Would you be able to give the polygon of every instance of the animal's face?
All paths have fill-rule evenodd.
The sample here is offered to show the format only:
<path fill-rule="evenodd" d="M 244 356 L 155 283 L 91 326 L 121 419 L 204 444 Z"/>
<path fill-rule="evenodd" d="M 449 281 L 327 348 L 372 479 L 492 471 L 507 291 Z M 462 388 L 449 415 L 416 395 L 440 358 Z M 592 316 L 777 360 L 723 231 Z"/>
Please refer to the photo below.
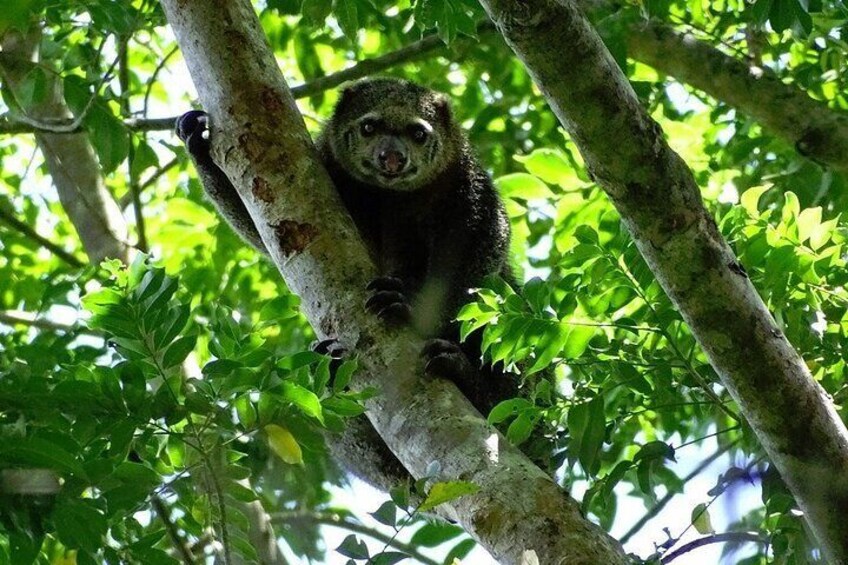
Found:
<path fill-rule="evenodd" d="M 399 191 L 414 191 L 424 186 L 442 171 L 453 158 L 455 147 L 450 111 L 443 96 L 413 84 L 390 80 L 368 81 L 357 90 L 357 85 L 348 88 L 343 94 L 333 119 L 332 145 L 335 156 L 349 174 L 358 180 L 380 188 Z"/>

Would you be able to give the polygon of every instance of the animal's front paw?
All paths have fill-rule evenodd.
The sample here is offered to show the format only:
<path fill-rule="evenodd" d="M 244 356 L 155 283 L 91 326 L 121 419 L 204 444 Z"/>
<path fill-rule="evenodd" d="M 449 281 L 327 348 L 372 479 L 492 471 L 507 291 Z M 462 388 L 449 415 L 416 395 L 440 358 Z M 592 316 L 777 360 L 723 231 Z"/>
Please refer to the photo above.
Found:
<path fill-rule="evenodd" d="M 189 153 L 196 158 L 208 156 L 210 147 L 209 136 L 209 118 L 207 113 L 199 110 L 192 110 L 177 118 L 175 128 L 178 136 L 185 144 Z"/>
<path fill-rule="evenodd" d="M 427 376 L 447 379 L 455 383 L 462 388 L 474 370 L 467 356 L 457 344 L 451 341 L 443 339 L 431 339 L 426 342 L 421 354 L 425 364 L 424 371 Z"/>
<path fill-rule="evenodd" d="M 410 322 L 412 309 L 405 291 L 405 285 L 401 279 L 394 277 L 378 277 L 368 284 L 367 289 L 373 292 L 372 296 L 367 300 L 365 306 L 367 310 L 375 314 L 392 326 L 398 326 Z"/>
<path fill-rule="evenodd" d="M 343 358 L 347 353 L 347 351 L 336 338 L 330 338 L 324 340 L 313 342 L 311 346 L 312 351 L 322 355 L 326 355 L 335 360 Z"/>
<path fill-rule="evenodd" d="M 338 340 L 333 338 L 322 340 L 311 343 L 311 350 L 316 353 L 330 357 L 330 379 L 329 383 L 332 388 L 338 370 L 348 353 L 348 350 L 344 348 Z"/>

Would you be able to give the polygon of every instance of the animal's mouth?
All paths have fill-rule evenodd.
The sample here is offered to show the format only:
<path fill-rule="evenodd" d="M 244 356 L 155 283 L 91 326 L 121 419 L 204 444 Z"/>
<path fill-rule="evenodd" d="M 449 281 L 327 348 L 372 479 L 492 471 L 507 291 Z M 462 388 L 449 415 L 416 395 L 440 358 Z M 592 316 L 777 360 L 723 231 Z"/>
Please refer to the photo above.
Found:
<path fill-rule="evenodd" d="M 393 181 L 414 176 L 418 171 L 418 167 L 413 165 L 406 167 L 406 168 L 396 172 L 391 172 L 379 167 L 372 162 L 363 158 L 362 163 L 363 167 L 377 174 L 381 178 L 388 181 Z"/>

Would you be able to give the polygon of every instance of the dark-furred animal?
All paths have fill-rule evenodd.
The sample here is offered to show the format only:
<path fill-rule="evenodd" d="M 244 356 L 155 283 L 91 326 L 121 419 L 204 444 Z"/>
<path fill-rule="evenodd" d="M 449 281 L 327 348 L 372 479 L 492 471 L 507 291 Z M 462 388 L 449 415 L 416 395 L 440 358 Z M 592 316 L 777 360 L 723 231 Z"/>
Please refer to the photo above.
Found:
<path fill-rule="evenodd" d="M 461 305 L 469 299 L 469 289 L 480 286 L 489 274 L 511 279 L 507 256 L 509 245 L 509 220 L 490 178 L 478 162 L 444 95 L 410 82 L 385 78 L 371 78 L 344 87 L 334 111 L 316 142 L 319 154 L 343 202 L 375 260 L 380 276 L 368 285 L 372 293 L 365 307 L 391 325 L 410 324 L 427 340 L 423 353 L 429 375 L 452 379 L 475 406 L 485 414 L 497 401 L 516 395 L 515 379 L 487 366 L 480 367 L 479 336 L 459 345 L 457 325 L 452 321 Z M 204 188 L 227 221 L 246 240 L 264 253 L 264 246 L 236 190 L 210 157 L 205 113 L 193 111 L 178 119 L 177 129 L 197 167 Z M 333 451 L 351 471 L 385 490 L 406 473 L 364 418 L 351 423 L 343 441 L 330 444 Z"/>

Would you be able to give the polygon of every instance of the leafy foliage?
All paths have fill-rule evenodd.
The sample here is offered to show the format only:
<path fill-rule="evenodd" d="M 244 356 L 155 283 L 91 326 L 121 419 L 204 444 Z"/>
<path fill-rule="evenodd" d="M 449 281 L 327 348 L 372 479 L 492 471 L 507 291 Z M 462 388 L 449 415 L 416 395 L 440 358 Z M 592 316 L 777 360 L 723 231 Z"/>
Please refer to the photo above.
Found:
<path fill-rule="evenodd" d="M 248 505 L 258 503 L 274 514 L 279 540 L 298 559 L 324 558 L 322 523 L 352 530 L 334 549 L 348 558 L 391 564 L 415 551 L 451 562 L 468 554 L 474 544 L 457 527 L 424 519 L 420 513 L 475 489 L 457 477 L 442 477 L 437 463 L 428 479 L 393 489 L 390 502 L 363 505 L 371 517 L 338 508 L 331 485 L 344 481 L 326 453 L 322 434 L 341 432 L 370 393 L 349 393 L 357 362 L 346 362 L 331 380 L 329 360 L 307 350 L 312 334 L 273 267 L 242 244 L 206 203 L 184 152 L 171 134 L 127 127 L 127 119 L 172 116 L 192 104 L 161 8 L 154 0 L 24 1 L 0 9 L 0 41 L 21 33 L 35 37 L 38 60 L 0 61 L 22 70 L 19 82 L 0 80 L 3 117 L 53 128 L 51 119 L 34 119 L 60 85 L 63 100 L 100 162 L 99 176 L 128 219 L 140 213 L 154 261 L 140 257 L 127 268 L 114 261 L 79 269 L 45 247 L 42 238 L 82 259 L 84 252 L 66 202 L 57 200 L 33 135 L 0 135 L 0 563 L 172 563 L 180 557 L 170 530 L 202 556 L 217 550 L 208 540 L 219 539 L 227 553 L 255 561 Z M 640 556 L 656 560 L 686 533 L 720 531 L 721 518 L 712 502 L 743 483 L 755 483 L 763 503 L 730 520 L 726 531 L 758 531 L 770 545 L 745 545 L 741 563 L 808 563 L 817 556 L 792 499 L 688 330 L 624 231 L 617 212 L 601 193 L 524 70 L 471 0 L 270 0 L 257 4 L 261 22 L 290 84 L 306 83 L 436 34 L 446 45 L 412 55 L 384 71 L 452 94 L 455 111 L 506 201 L 514 235 L 513 256 L 524 281 L 520 289 L 492 280 L 459 314 L 464 334 L 482 332 L 486 358 L 521 373 L 522 396 L 497 404 L 487 419 L 557 476 L 581 500 L 584 512 L 607 529 L 631 524 L 622 509 L 634 499 L 650 508 L 687 487 L 685 473 L 706 456 L 699 447 L 710 437 L 725 456 L 713 490 L 686 502 L 690 528 L 667 522 L 641 534 Z M 609 4 L 593 13 L 598 31 L 672 144 L 692 168 L 715 220 L 783 331 L 844 415 L 848 288 L 846 259 L 848 188 L 845 175 L 818 165 L 724 101 L 716 101 L 627 57 L 627 34 L 638 22 L 651 17 L 774 73 L 843 117 L 848 107 L 844 37 L 848 8 L 845 2 L 654 0 Z M 41 493 L 16 490 L 20 470 L 50 470 L 62 483 Z M 336 94 L 323 90 L 299 102 L 311 128 L 332 109 Z M 407 546 L 362 543 L 380 528 Z M 134 242 L 143 228 L 134 218 L 130 236 Z M 138 189 L 141 210 L 133 210 L 132 190 Z"/>

